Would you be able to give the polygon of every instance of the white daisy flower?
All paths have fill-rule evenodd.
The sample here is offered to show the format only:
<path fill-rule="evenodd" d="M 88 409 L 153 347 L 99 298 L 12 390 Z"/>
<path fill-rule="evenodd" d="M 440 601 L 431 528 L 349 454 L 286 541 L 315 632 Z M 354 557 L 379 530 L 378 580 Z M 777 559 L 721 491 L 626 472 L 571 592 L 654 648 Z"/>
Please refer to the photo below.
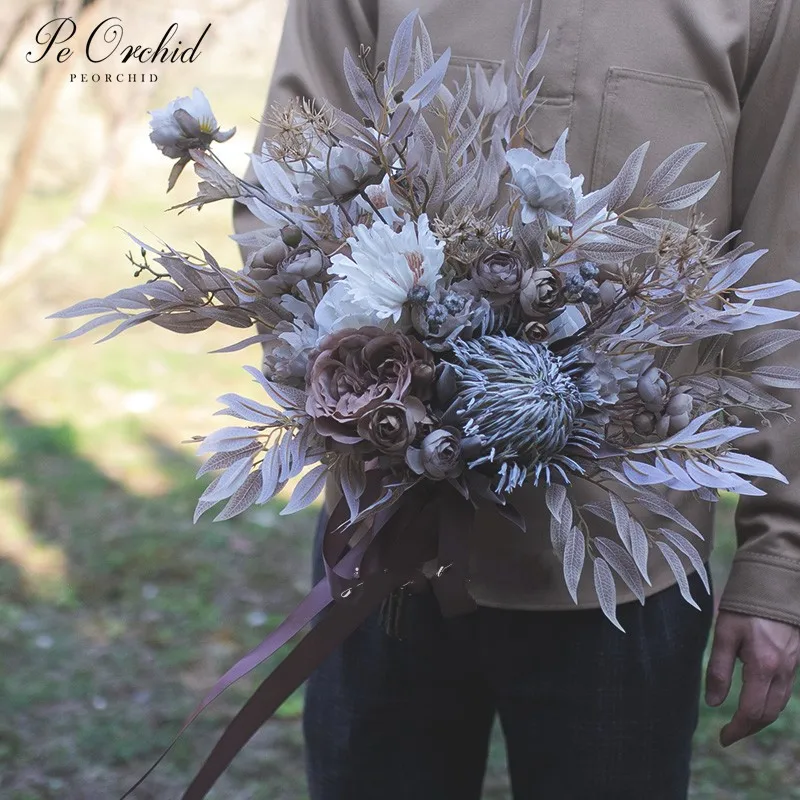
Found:
<path fill-rule="evenodd" d="M 429 226 L 427 214 L 423 214 L 415 224 L 407 214 L 402 230 L 396 233 L 390 225 L 377 221 L 369 228 L 361 224 L 354 228 L 355 236 L 347 239 L 351 249 L 351 257 L 340 254 L 333 256 L 330 271 L 344 278 L 347 291 L 354 304 L 369 313 L 373 313 L 380 319 L 391 318 L 395 323 L 399 320 L 410 291 L 416 287 L 424 287 L 432 294 L 439 279 L 444 257 L 444 244 L 436 239 Z"/>

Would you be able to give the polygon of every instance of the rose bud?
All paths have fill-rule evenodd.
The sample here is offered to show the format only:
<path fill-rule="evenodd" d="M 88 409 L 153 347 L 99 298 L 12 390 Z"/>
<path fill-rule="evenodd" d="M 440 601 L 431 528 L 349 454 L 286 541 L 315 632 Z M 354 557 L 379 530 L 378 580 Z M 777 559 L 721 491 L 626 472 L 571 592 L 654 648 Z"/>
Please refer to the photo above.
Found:
<path fill-rule="evenodd" d="M 540 343 L 546 340 L 550 333 L 547 325 L 540 321 L 530 321 L 523 327 L 523 334 L 526 340 L 532 343 Z"/>
<path fill-rule="evenodd" d="M 520 304 L 524 313 L 530 317 L 547 316 L 556 308 L 559 302 L 559 294 L 561 286 L 560 277 L 555 273 L 546 269 L 529 269 L 522 276 L 520 288 Z"/>
<path fill-rule="evenodd" d="M 403 453 L 413 441 L 416 435 L 416 425 L 413 415 L 404 403 L 388 401 L 362 416 L 358 423 L 357 429 L 360 436 L 381 451 L 388 454 Z"/>
<path fill-rule="evenodd" d="M 463 471 L 463 463 L 460 439 L 458 433 L 454 429 L 442 428 L 433 431 L 426 436 L 419 448 L 411 448 L 407 457 L 407 462 L 412 469 L 419 474 L 424 474 L 431 479 L 438 480 L 457 477 Z"/>
<path fill-rule="evenodd" d="M 519 289 L 523 271 L 523 265 L 518 256 L 510 251 L 498 250 L 487 253 L 472 267 L 472 277 L 477 289 L 493 294 L 508 295 L 515 293 Z"/>
<path fill-rule="evenodd" d="M 282 273 L 298 281 L 315 277 L 322 271 L 325 265 L 322 254 L 317 250 L 307 250 L 290 255 L 280 263 L 279 268 Z"/>

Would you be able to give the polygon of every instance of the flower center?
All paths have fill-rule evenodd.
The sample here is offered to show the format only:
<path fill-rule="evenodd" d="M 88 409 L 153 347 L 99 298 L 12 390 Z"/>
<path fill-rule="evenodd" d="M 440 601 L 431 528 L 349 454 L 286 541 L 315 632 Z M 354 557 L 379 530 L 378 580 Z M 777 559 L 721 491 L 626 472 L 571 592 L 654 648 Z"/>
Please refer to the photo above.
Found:
<path fill-rule="evenodd" d="M 415 286 L 421 280 L 422 276 L 424 259 L 423 254 L 417 251 L 412 251 L 404 253 L 409 268 L 413 276 Z"/>

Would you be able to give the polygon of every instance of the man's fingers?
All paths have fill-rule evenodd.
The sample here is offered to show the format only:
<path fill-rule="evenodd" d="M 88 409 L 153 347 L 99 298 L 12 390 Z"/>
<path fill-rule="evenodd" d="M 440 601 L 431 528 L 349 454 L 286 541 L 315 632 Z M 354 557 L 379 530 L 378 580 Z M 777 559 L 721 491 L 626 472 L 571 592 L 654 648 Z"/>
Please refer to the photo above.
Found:
<path fill-rule="evenodd" d="M 775 722 L 788 703 L 791 698 L 794 681 L 794 674 L 790 672 L 783 672 L 778 674 L 772 682 L 769 689 L 761 721 L 754 732 L 757 732 Z"/>
<path fill-rule="evenodd" d="M 731 721 L 722 728 L 720 735 L 720 743 L 725 747 L 753 733 L 763 726 L 762 722 L 767 704 L 767 700 L 773 681 L 770 672 L 750 662 L 745 662 L 742 673 L 743 685 L 737 709 Z"/>
<path fill-rule="evenodd" d="M 730 689 L 736 657 L 740 641 L 731 628 L 725 624 L 723 619 L 723 625 L 718 624 L 715 630 L 711 654 L 706 673 L 706 701 L 709 705 L 716 706 L 721 704 L 727 696 Z"/>

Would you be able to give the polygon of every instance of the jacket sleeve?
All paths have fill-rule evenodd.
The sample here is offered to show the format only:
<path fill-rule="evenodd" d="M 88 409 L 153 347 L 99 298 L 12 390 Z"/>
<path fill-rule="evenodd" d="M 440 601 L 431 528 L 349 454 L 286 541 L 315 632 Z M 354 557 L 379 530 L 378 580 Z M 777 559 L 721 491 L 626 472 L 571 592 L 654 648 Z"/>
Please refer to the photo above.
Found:
<path fill-rule="evenodd" d="M 268 130 L 265 122 L 270 106 L 275 103 L 282 104 L 297 96 L 318 101 L 327 100 L 334 106 L 357 116 L 361 115 L 353 101 L 344 78 L 342 65 L 344 50 L 348 49 L 355 59 L 362 43 L 374 49 L 377 32 L 377 0 L 289 0 L 285 22 L 266 102 L 253 152 L 259 153 Z M 237 233 L 249 232 L 262 225 L 242 204 L 234 202 L 234 228 Z M 255 182 L 255 175 L 251 163 L 245 174 L 246 181 Z"/>
<path fill-rule="evenodd" d="M 734 155 L 733 227 L 742 229 L 739 239 L 770 249 L 748 273 L 746 283 L 751 284 L 800 277 L 800 3 L 793 0 L 776 0 L 757 60 L 744 87 L 742 111 Z M 789 479 L 788 486 L 769 479 L 758 482 L 766 496 L 740 496 L 735 517 L 738 550 L 720 604 L 722 609 L 779 620 L 800 625 L 800 390 L 769 390 L 790 406 L 785 413 L 799 420 L 791 423 L 771 414 L 769 427 L 752 416 L 744 421 L 760 430 L 736 442 L 741 450 L 772 463 Z M 774 363 L 800 368 L 800 343 L 793 343 L 755 365 Z M 731 363 L 739 342 L 755 332 L 737 334 L 726 349 L 723 363 Z M 791 294 L 774 302 L 782 308 L 800 310 L 800 294 Z M 800 317 L 779 324 L 780 328 L 800 328 Z"/>

